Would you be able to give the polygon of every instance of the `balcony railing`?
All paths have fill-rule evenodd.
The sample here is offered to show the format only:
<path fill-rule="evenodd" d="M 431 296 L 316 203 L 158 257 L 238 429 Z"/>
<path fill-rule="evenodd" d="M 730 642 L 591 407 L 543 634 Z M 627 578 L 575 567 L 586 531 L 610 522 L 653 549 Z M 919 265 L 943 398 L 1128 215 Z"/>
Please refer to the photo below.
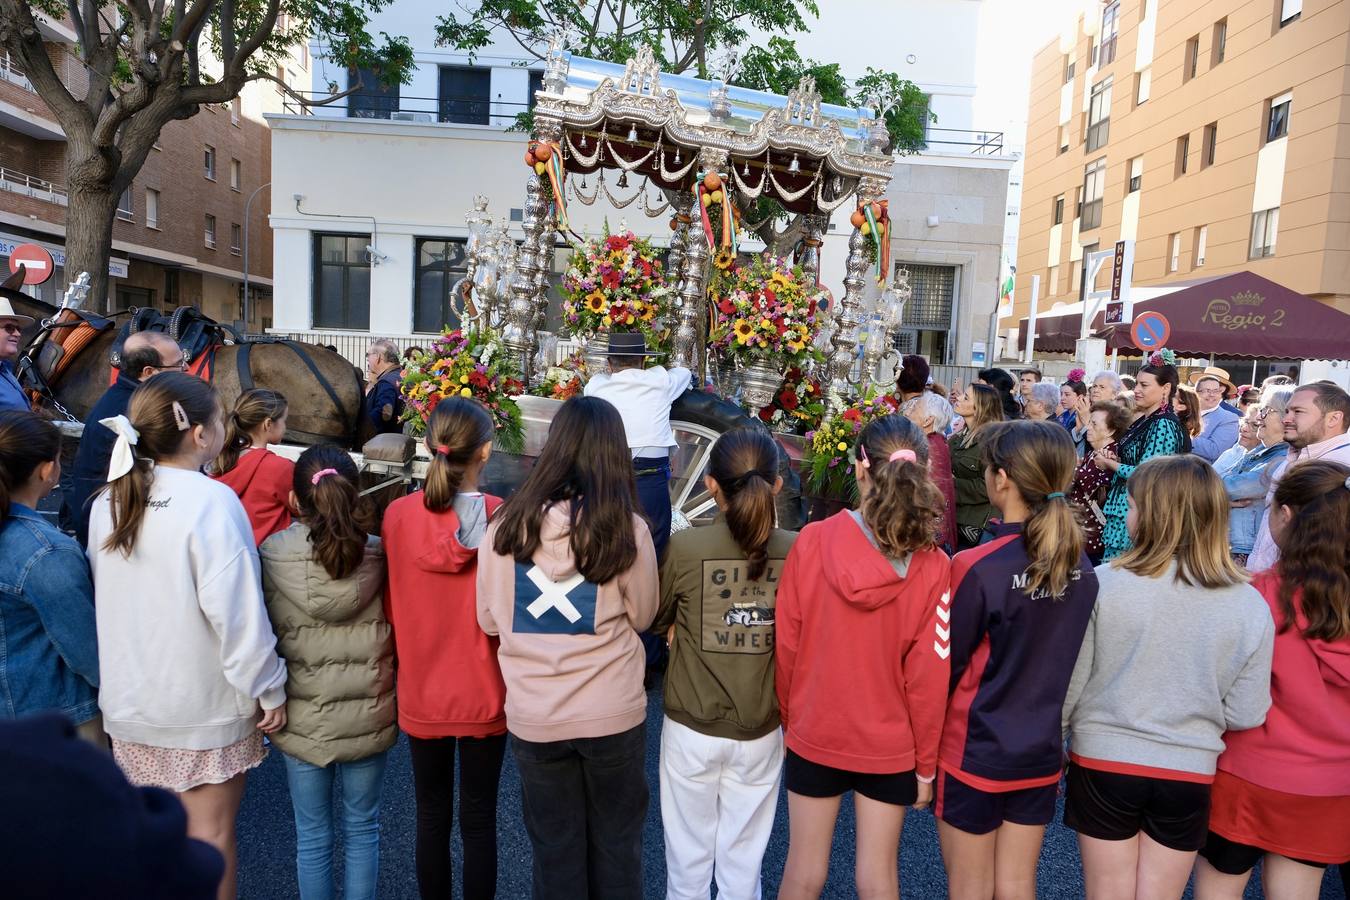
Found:
<path fill-rule="evenodd" d="M 36 93 L 35 89 L 22 71 L 13 64 L 10 55 L 6 52 L 0 59 L 0 77 L 6 81 L 17 86 L 30 93 Z"/>
<path fill-rule="evenodd" d="M 466 124 L 506 126 L 513 124 L 518 114 L 532 108 L 530 103 L 497 101 L 489 98 L 451 96 L 431 98 L 402 96 L 391 93 L 361 92 L 328 106 L 308 106 L 289 94 L 284 97 L 283 107 L 285 112 L 291 114 L 373 119 L 434 124 Z M 317 101 L 327 98 L 328 94 L 309 92 L 297 92 L 300 96 Z"/>
<path fill-rule="evenodd" d="M 966 152 L 976 155 L 997 155 L 1003 153 L 1004 141 L 1004 133 L 935 127 L 929 128 L 925 138 L 926 148 L 930 150 L 953 153 Z"/>
<path fill-rule="evenodd" d="M 66 190 L 60 186 L 51 182 L 6 168 L 0 167 L 0 190 L 31 197 L 63 206 L 68 206 L 68 196 Z"/>

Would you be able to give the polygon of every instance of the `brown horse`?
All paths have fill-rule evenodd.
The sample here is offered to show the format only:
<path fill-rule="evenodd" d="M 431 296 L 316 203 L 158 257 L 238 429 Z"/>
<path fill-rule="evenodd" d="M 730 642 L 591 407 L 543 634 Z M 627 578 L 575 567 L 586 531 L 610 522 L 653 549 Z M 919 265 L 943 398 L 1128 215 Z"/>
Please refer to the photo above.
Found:
<path fill-rule="evenodd" d="M 373 432 L 363 412 L 364 395 L 359 372 L 341 355 L 315 344 L 258 342 L 250 345 L 248 355 L 249 372 L 256 387 L 272 389 L 286 396 L 289 406 L 286 442 L 302 444 L 333 443 L 357 450 Z M 110 384 L 110 353 L 120 322 L 100 334 L 84 348 L 50 386 L 58 402 L 81 422 Z M 226 410 L 232 408 L 241 391 L 239 364 L 242 346 L 226 345 L 216 350 L 212 378 Z M 36 322 L 24 330 L 20 345 L 26 350 L 39 332 L 41 320 L 54 316 L 58 310 L 53 306 L 18 293 L 5 292 L 19 314 L 32 316 Z M 297 353 L 306 356 L 331 387 L 338 401 L 337 405 Z"/>

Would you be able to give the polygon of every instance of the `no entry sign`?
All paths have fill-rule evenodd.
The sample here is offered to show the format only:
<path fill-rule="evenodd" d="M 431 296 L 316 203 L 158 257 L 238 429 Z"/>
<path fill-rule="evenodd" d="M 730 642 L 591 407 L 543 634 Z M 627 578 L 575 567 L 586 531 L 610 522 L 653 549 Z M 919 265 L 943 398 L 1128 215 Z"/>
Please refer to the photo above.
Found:
<path fill-rule="evenodd" d="M 10 256 L 9 265 L 11 273 L 18 272 L 20 265 L 24 268 L 24 283 L 30 285 L 42 284 L 53 276 L 55 267 L 52 255 L 39 245 L 31 243 L 17 245 Z"/>
<path fill-rule="evenodd" d="M 1164 347 L 1170 335 L 1170 324 L 1167 318 L 1159 312 L 1146 312 L 1139 315 L 1131 325 L 1131 335 L 1134 345 L 1142 351 L 1147 352 Z"/>

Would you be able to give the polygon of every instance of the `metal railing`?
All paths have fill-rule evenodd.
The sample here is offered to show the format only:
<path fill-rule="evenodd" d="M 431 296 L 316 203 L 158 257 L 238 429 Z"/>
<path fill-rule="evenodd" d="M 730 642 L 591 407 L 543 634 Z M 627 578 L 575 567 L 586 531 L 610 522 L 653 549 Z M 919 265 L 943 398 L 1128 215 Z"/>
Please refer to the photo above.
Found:
<path fill-rule="evenodd" d="M 286 331 L 269 328 L 266 334 L 250 336 L 275 339 L 279 338 L 332 347 L 353 365 L 364 369 L 366 353 L 372 341 L 379 339 L 391 340 L 402 351 L 415 346 L 425 349 L 439 336 L 434 334 L 418 334 L 386 335 L 368 331 L 314 329 L 302 331 Z"/>
<path fill-rule="evenodd" d="M 1003 153 L 1005 133 L 935 127 L 929 129 L 925 137 L 926 149 L 947 152 L 968 152 L 975 155 L 997 155 Z"/>
<path fill-rule="evenodd" d="M 40 178 L 6 168 L 0 167 L 0 190 L 31 197 L 64 206 L 68 206 L 68 196 L 66 190 L 60 186 Z"/>
<path fill-rule="evenodd" d="M 392 93 L 358 92 L 330 105 L 312 106 L 303 103 L 288 93 L 283 100 L 283 110 L 290 114 L 373 119 L 432 124 L 466 124 L 508 126 L 514 123 L 518 114 L 533 108 L 529 102 L 508 102 L 479 97 L 411 97 Z M 330 94 L 315 92 L 296 91 L 299 96 L 316 101 L 326 99 Z"/>
<path fill-rule="evenodd" d="M 15 66 L 10 55 L 7 51 L 0 59 L 0 77 L 12 84 L 16 85 L 28 92 L 37 94 L 33 86 L 22 70 Z"/>

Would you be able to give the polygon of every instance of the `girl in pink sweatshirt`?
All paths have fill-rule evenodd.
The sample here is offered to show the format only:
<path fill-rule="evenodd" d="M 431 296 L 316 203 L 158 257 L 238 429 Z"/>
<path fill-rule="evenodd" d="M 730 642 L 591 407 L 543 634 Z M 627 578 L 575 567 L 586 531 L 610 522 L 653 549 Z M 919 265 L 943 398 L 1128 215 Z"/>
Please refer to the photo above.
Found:
<path fill-rule="evenodd" d="M 566 402 L 552 422 L 547 443 L 525 482 L 494 518 L 480 548 L 477 581 L 478 622 L 486 633 L 500 637 L 498 657 L 506 687 L 505 717 L 522 785 L 523 815 L 533 848 L 533 897 L 537 900 L 575 896 L 642 897 L 642 827 L 649 800 L 644 768 L 646 700 L 643 684 L 646 658 L 638 635 L 650 626 L 659 604 L 656 556 L 650 532 L 639 513 L 632 464 L 618 410 L 602 399 L 581 397 Z"/>

